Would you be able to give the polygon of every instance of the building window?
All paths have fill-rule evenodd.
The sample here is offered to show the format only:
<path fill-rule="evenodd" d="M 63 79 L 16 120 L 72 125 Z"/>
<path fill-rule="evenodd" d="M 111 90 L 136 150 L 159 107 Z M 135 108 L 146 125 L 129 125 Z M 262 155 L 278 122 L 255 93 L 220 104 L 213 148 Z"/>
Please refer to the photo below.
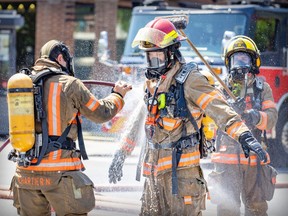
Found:
<path fill-rule="evenodd" d="M 277 50 L 276 43 L 276 38 L 277 28 L 279 21 L 275 19 L 271 18 L 260 18 L 256 20 L 255 40 L 255 42 L 260 52 L 268 52 L 275 51 Z"/>

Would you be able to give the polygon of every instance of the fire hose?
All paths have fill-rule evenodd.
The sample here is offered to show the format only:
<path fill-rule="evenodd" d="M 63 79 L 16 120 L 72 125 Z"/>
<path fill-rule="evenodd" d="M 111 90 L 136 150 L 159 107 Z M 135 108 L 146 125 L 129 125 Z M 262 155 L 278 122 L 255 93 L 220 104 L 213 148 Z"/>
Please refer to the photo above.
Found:
<path fill-rule="evenodd" d="M 106 81 L 94 80 L 80 80 L 86 85 L 92 84 L 95 85 L 101 85 L 113 87 L 115 86 L 115 83 Z"/>

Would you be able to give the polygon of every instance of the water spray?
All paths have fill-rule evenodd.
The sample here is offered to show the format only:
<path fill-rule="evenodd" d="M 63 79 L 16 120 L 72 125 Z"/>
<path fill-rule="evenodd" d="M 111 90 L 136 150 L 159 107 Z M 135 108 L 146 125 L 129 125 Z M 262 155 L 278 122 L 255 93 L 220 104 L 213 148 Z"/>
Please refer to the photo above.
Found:
<path fill-rule="evenodd" d="M 114 87 L 115 85 L 115 83 L 106 81 L 94 80 L 80 80 L 86 85 L 92 84 L 95 85 L 101 85 L 105 86 Z M 10 139 L 8 138 L 2 145 L 0 148 L 0 154 L 4 148 L 10 143 Z"/>
<path fill-rule="evenodd" d="M 186 28 L 189 20 L 189 17 L 186 15 L 175 15 L 171 16 L 165 16 L 157 17 L 154 19 L 161 18 L 167 19 L 173 23 L 176 28 L 177 29 L 178 29 L 182 36 L 186 38 L 188 43 L 192 48 L 209 70 L 210 72 L 218 81 L 226 91 L 231 98 L 235 101 L 237 100 L 237 99 L 226 85 L 219 77 L 208 63 L 203 57 L 198 50 L 187 36 L 183 30 L 184 29 Z"/>

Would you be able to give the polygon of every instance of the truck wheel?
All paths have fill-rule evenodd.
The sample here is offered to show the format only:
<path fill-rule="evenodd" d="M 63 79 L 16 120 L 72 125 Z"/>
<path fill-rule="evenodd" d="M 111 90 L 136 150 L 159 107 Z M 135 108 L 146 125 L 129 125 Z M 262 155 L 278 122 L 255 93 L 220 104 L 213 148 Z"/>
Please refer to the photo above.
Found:
<path fill-rule="evenodd" d="M 282 147 L 286 154 L 288 155 L 288 107 L 285 107 L 280 110 L 278 117 L 278 121 L 276 129 L 276 131 L 278 142 Z"/>
<path fill-rule="evenodd" d="M 269 147 L 268 150 L 271 160 L 271 164 L 275 167 L 286 167 L 288 164 L 288 114 L 287 116 L 288 111 L 288 107 L 284 107 L 279 111 L 278 116 L 278 121 L 276 127 L 276 139 L 270 140 L 268 140 Z"/>

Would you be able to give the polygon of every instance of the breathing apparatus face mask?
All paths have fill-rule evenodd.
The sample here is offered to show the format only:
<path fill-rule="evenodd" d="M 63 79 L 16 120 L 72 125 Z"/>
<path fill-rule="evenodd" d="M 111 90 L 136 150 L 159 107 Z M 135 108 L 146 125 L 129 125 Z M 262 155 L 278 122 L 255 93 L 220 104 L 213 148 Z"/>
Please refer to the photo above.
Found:
<path fill-rule="evenodd" d="M 174 55 L 169 55 L 169 50 L 166 48 L 164 49 L 152 51 L 146 51 L 147 63 L 147 70 L 145 73 L 146 78 L 148 79 L 152 79 L 154 78 L 159 79 L 161 75 L 164 75 L 171 67 L 172 66 L 171 61 L 171 56 L 173 56 Z"/>
<path fill-rule="evenodd" d="M 47 51 L 48 54 L 49 52 L 49 56 L 47 56 L 50 60 L 57 62 L 60 66 L 62 70 L 66 72 L 67 74 L 71 76 L 75 76 L 74 69 L 74 63 L 73 58 L 70 53 L 68 47 L 64 44 L 60 42 L 57 42 L 57 43 L 52 49 Z M 60 64 L 57 60 L 57 58 L 61 53 L 63 57 L 63 58 L 66 63 L 66 67 Z M 41 56 L 44 56 L 45 59 L 45 57 L 46 56 L 41 53 Z"/>
<path fill-rule="evenodd" d="M 65 46 L 61 46 L 61 52 L 66 63 L 66 67 L 67 73 L 71 76 L 75 76 L 74 69 L 74 61 L 72 56 L 71 56 L 69 51 L 67 47 Z"/>
<path fill-rule="evenodd" d="M 252 60 L 251 56 L 247 53 L 243 52 L 237 52 L 233 54 L 232 54 L 229 59 L 229 72 L 231 77 L 233 81 L 240 82 L 244 80 L 246 73 L 247 75 L 250 71 L 252 66 Z"/>

